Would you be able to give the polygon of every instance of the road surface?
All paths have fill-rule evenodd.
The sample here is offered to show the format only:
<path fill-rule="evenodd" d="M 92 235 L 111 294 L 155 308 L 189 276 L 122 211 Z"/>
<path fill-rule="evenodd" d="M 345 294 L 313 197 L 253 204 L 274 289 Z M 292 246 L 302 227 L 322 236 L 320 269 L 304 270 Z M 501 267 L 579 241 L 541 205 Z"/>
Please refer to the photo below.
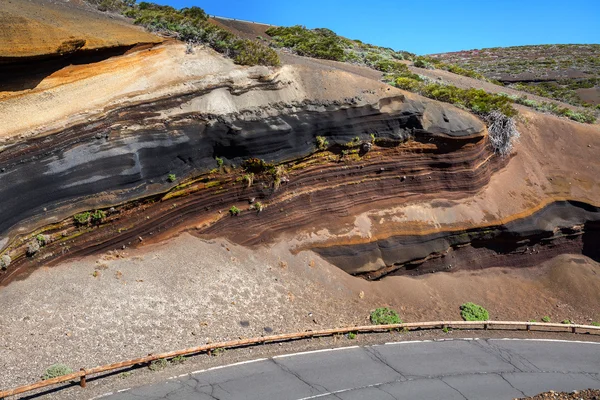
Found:
<path fill-rule="evenodd" d="M 370 400 L 419 399 L 435 400 L 508 399 L 534 395 L 548 390 L 568 391 L 592 388 L 600 389 L 600 343 L 571 342 L 542 340 L 511 340 L 507 339 L 471 340 L 459 340 L 391 343 L 379 346 L 353 347 L 280 356 L 196 372 L 157 384 L 128 390 L 103 398 L 113 400 L 193 400 L 253 400 L 365 399 Z"/>

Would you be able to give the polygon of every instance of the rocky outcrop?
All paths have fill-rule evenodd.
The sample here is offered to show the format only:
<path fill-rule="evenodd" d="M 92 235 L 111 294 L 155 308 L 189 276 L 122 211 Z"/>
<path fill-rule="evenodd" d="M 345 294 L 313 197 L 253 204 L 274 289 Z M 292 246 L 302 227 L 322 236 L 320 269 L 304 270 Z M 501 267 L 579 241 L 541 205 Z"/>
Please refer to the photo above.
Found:
<path fill-rule="evenodd" d="M 188 228 L 203 237 L 224 237 L 251 247 L 288 238 L 290 251 L 312 250 L 350 274 L 376 279 L 391 274 L 409 274 L 511 264 L 533 265 L 551 254 L 579 252 L 596 257 L 589 244 L 597 241 L 598 214 L 596 201 L 598 165 L 587 163 L 585 153 L 593 154 L 600 142 L 595 126 L 584 126 L 522 110 L 521 140 L 513 157 L 497 157 L 489 146 L 485 125 L 473 115 L 449 105 L 428 100 L 357 75 L 315 65 L 293 64 L 274 69 L 239 67 L 210 50 L 200 49 L 189 55 L 182 44 L 169 44 L 108 59 L 89 65 L 72 66 L 70 72 L 43 80 L 35 90 L 0 101 L 3 146 L 0 156 L 0 251 L 13 261 L 0 278 L 5 283 L 31 270 L 31 266 L 55 263 L 66 258 L 150 243 Z M 27 256 L 27 247 L 39 232 L 49 238 L 34 255 Z M 91 216 L 72 219 L 76 213 L 103 210 Z M 13 118 L 31 111 L 32 118 Z"/>
<path fill-rule="evenodd" d="M 204 175 L 216 167 L 216 158 L 222 159 L 225 167 L 239 166 L 247 159 L 258 158 L 272 165 L 304 158 L 316 151 L 316 136 L 325 137 L 331 146 L 339 151 L 354 140 L 369 142 L 374 137 L 383 144 L 396 145 L 409 139 L 424 142 L 433 140 L 451 149 L 462 147 L 474 141 L 482 142 L 486 129 L 480 121 L 465 112 L 411 96 L 379 85 L 380 94 L 371 89 L 363 89 L 374 83 L 362 79 L 362 86 L 351 90 L 353 97 L 310 99 L 305 94 L 320 80 L 333 84 L 348 77 L 343 74 L 327 78 L 324 72 L 288 67 L 275 73 L 266 69 L 247 70 L 239 83 L 230 83 L 228 75 L 207 82 L 199 81 L 192 88 L 167 96 L 115 107 L 106 111 L 92 122 L 79 123 L 51 134 L 7 145 L 0 155 L 0 195 L 4 200 L 0 218 L 0 231 L 9 238 L 68 217 L 80 211 L 92 208 L 106 208 L 165 192 L 174 184 L 166 178 L 173 173 L 180 181 Z"/>

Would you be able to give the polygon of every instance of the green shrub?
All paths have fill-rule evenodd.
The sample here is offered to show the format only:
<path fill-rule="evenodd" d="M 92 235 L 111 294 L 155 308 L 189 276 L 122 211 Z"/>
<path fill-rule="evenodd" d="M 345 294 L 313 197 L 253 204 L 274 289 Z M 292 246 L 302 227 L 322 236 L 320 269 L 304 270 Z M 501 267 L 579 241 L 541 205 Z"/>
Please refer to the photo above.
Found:
<path fill-rule="evenodd" d="M 594 326 L 600 327 L 600 322 L 592 322 L 591 325 Z"/>
<path fill-rule="evenodd" d="M 570 319 L 566 319 L 560 322 L 563 324 L 572 324 L 572 321 L 568 320 Z"/>
<path fill-rule="evenodd" d="M 235 63 L 243 65 L 259 65 L 278 66 L 280 62 L 278 54 L 271 48 L 259 42 L 246 39 L 236 41 L 234 48 L 234 56 L 233 58 Z"/>
<path fill-rule="evenodd" d="M 81 226 L 86 225 L 88 224 L 90 219 L 91 213 L 89 212 L 82 212 L 84 213 L 80 213 L 73 216 L 74 219 L 76 224 Z"/>
<path fill-rule="evenodd" d="M 320 150 L 325 150 L 328 148 L 329 144 L 329 143 L 325 137 L 321 136 L 317 136 L 316 138 L 317 148 Z"/>
<path fill-rule="evenodd" d="M 431 68 L 431 64 L 424 59 L 423 57 L 418 57 L 414 62 L 414 66 L 420 68 Z"/>
<path fill-rule="evenodd" d="M 271 36 L 275 44 L 280 47 L 288 48 L 300 55 L 316 58 L 340 61 L 344 61 L 344 49 L 342 46 L 342 40 L 334 33 L 327 29 L 308 29 L 299 25 L 289 27 L 274 27 L 267 29 L 266 33 Z"/>
<path fill-rule="evenodd" d="M 159 359 L 154 361 L 153 361 L 149 364 L 148 368 L 152 371 L 157 371 L 161 370 L 165 368 L 169 365 L 169 361 L 165 359 Z"/>
<path fill-rule="evenodd" d="M 256 158 L 251 158 L 246 160 L 242 164 L 242 168 L 249 172 L 256 173 L 262 173 L 273 167 L 272 165 L 265 162 L 264 160 Z"/>
<path fill-rule="evenodd" d="M 174 174 L 169 174 L 167 178 L 168 181 L 171 182 L 171 183 L 176 181 L 176 175 Z"/>
<path fill-rule="evenodd" d="M 222 167 L 224 163 L 223 159 L 219 157 L 215 157 L 215 161 L 216 161 L 218 167 L 220 168 Z"/>
<path fill-rule="evenodd" d="M 261 202 L 257 201 L 258 202 L 254 203 L 253 208 L 254 209 L 259 213 L 263 211 L 264 210 L 264 206 Z"/>
<path fill-rule="evenodd" d="M 370 318 L 371 322 L 375 325 L 382 325 L 399 324 L 403 323 L 396 311 L 390 309 L 383 307 L 385 308 L 378 308 L 371 313 Z"/>
<path fill-rule="evenodd" d="M 173 365 L 177 365 L 185 363 L 185 361 L 188 359 L 182 355 L 179 356 L 177 356 L 171 359 L 170 361 Z"/>
<path fill-rule="evenodd" d="M 352 340 L 355 339 L 356 339 L 357 335 L 355 332 L 349 332 L 347 335 L 348 339 Z"/>
<path fill-rule="evenodd" d="M 47 380 L 55 378 L 73 373 L 73 370 L 69 367 L 63 364 L 55 364 L 49 367 L 48 367 L 44 373 L 41 377 L 42 380 Z"/>
<path fill-rule="evenodd" d="M 104 211 L 100 210 L 95 210 L 91 215 L 91 219 L 93 223 L 99 223 L 103 221 L 106 217 L 106 213 Z"/>
<path fill-rule="evenodd" d="M 248 173 L 243 176 L 243 181 L 247 183 L 247 186 L 248 188 L 252 186 L 254 181 L 254 173 Z"/>
<path fill-rule="evenodd" d="M 460 306 L 461 312 L 461 317 L 466 321 L 485 321 L 489 320 L 489 314 L 487 310 L 481 306 L 475 304 L 471 302 L 469 302 Z"/>
<path fill-rule="evenodd" d="M 544 316 L 541 318 L 542 322 L 547 323 L 551 322 L 551 318 L 548 316 Z"/>
<path fill-rule="evenodd" d="M 41 234 L 37 234 L 39 235 L 36 235 L 36 240 L 38 241 L 39 245 L 43 247 L 44 246 L 49 243 L 50 239 L 50 237 L 46 235 Z"/>
<path fill-rule="evenodd" d="M 241 210 L 235 206 L 232 206 L 229 211 L 229 213 L 233 216 L 238 216 L 241 212 Z"/>

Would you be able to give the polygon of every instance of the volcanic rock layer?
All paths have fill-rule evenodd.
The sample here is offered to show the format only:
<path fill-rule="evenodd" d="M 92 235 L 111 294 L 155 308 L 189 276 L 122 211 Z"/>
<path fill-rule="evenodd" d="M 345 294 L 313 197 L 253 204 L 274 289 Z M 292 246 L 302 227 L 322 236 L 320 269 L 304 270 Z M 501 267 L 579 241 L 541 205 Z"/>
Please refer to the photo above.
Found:
<path fill-rule="evenodd" d="M 291 64 L 278 69 L 237 67 L 208 49 L 186 56 L 183 45 L 169 45 L 104 60 L 89 68 L 84 65 L 74 69 L 80 78 L 46 82 L 47 91 L 69 101 L 75 113 L 66 120 L 60 119 L 67 107 L 47 108 L 30 121 L 14 120 L 14 110 L 48 101 L 38 88 L 0 102 L 0 121 L 7 120 L 0 160 L 0 250 L 13 261 L 0 277 L 5 283 L 34 266 L 86 254 L 138 245 L 190 228 L 203 237 L 223 236 L 249 247 L 288 238 L 291 251 L 312 250 L 349 273 L 376 279 L 388 274 L 417 273 L 506 264 L 532 265 L 540 260 L 531 255 L 581 252 L 596 257 L 598 210 L 594 201 L 596 165 L 586 165 L 564 149 L 565 143 L 593 146 L 599 141 L 595 127 L 581 129 L 573 123 L 552 121 L 551 125 L 537 114 L 526 114 L 519 126 L 524 136 L 513 158 L 496 156 L 488 143 L 486 127 L 478 118 L 452 106 L 428 100 L 349 73 Z M 75 221 L 75 213 L 103 210 L 95 221 Z M 544 135 L 554 139 L 555 149 L 544 147 L 538 140 Z M 106 78 L 117 92 L 97 92 Z M 575 168 L 579 176 L 567 185 L 564 175 Z M 43 248 L 31 250 L 31 243 L 37 241 Z M 172 65 L 168 72 L 159 66 Z"/>

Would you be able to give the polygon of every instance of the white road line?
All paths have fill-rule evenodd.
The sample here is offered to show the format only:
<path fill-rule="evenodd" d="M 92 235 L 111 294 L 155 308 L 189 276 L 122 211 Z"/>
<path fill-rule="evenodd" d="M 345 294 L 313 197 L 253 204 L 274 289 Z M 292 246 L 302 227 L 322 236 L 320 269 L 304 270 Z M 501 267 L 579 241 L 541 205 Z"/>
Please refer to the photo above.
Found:
<path fill-rule="evenodd" d="M 420 341 L 409 341 L 391 342 L 387 342 L 383 345 L 394 345 L 398 344 L 417 343 L 429 343 L 434 341 L 432 340 L 422 340 Z"/>
<path fill-rule="evenodd" d="M 198 370 L 187 374 L 181 375 L 184 376 L 193 375 L 206 372 L 217 370 L 225 368 L 243 365 L 268 360 L 267 358 L 262 358 L 253 360 L 245 361 L 244 361 L 232 364 L 221 366 L 212 367 L 207 369 L 202 370 Z"/>
<path fill-rule="evenodd" d="M 356 346 L 352 346 L 336 348 L 325 349 L 310 351 L 296 353 L 281 355 L 276 356 L 272 357 L 273 359 L 290 357 L 311 354 L 327 352 L 344 350 L 355 349 L 361 347 L 357 345 Z"/>
<path fill-rule="evenodd" d="M 350 391 L 366 389 L 383 385 L 390 383 L 391 382 L 380 382 L 382 383 L 371 384 L 356 388 L 351 388 L 343 389 L 331 392 L 324 393 L 307 397 L 302 398 L 297 400 L 307 400 L 314 399 L 326 396 L 338 394 Z"/>
<path fill-rule="evenodd" d="M 500 339 L 488 339 L 491 341 L 528 341 L 549 342 L 571 343 L 586 344 L 591 344 L 600 345 L 600 342 L 580 341 L 565 340 L 555 339 L 528 339 L 522 338 L 524 339 L 518 338 L 502 338 Z"/>
<path fill-rule="evenodd" d="M 94 400 L 110 396 L 114 394 L 113 392 L 107 392 L 109 393 L 105 393 L 91 398 L 88 400 Z"/>

